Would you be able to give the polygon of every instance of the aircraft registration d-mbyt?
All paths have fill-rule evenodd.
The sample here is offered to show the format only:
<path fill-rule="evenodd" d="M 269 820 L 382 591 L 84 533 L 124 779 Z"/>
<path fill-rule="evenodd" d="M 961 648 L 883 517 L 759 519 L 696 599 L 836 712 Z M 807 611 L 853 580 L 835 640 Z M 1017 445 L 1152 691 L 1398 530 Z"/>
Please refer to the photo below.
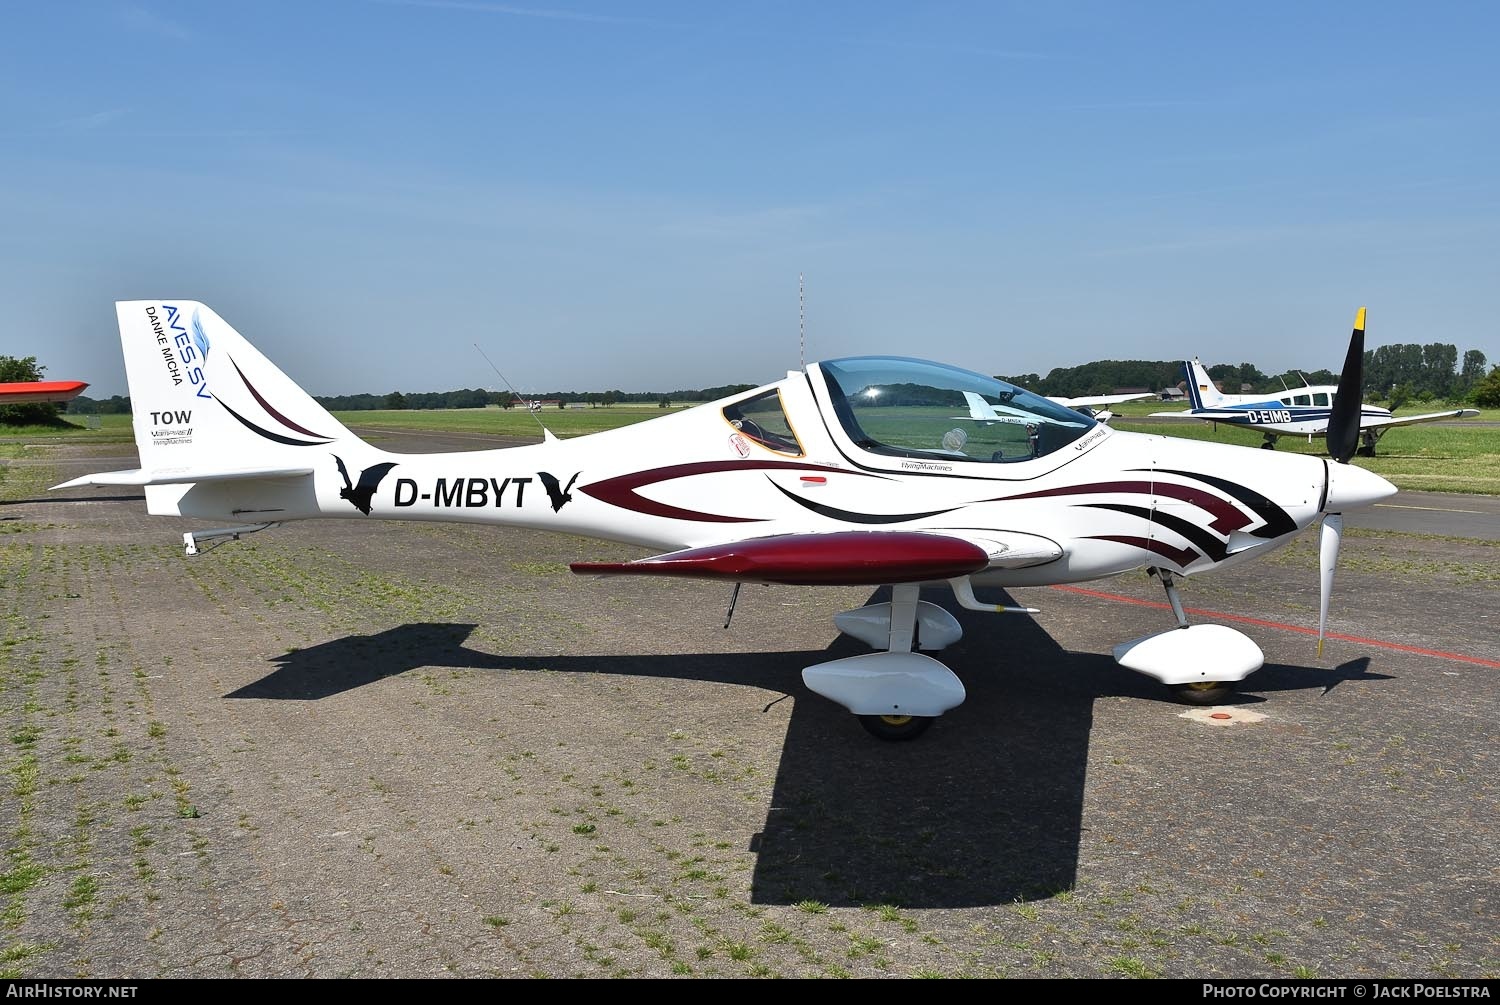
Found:
<path fill-rule="evenodd" d="M 1164 584 L 1177 624 L 1114 647 L 1116 661 L 1165 684 L 1187 703 L 1215 705 L 1264 662 L 1253 640 L 1226 625 L 1187 624 L 1174 579 L 1241 563 L 1283 545 L 1317 521 L 1322 521 L 1320 639 L 1324 630 L 1344 511 L 1372 504 L 1396 492 L 1387 480 L 1347 463 L 1357 444 L 1357 409 L 1335 410 L 1329 436 L 1332 459 L 1121 431 L 1022 388 L 963 369 L 908 357 L 852 357 L 814 363 L 759 388 L 618 429 L 498 450 L 406 455 L 377 449 L 352 434 L 207 306 L 186 300 L 117 303 L 141 468 L 88 475 L 54 487 L 142 485 L 151 514 L 232 522 L 228 527 L 183 534 L 189 555 L 207 539 L 233 537 L 293 520 L 331 518 L 504 524 L 630 543 L 659 553 L 632 562 L 575 562 L 574 573 L 692 577 L 741 583 L 890 587 L 890 600 L 839 614 L 835 624 L 874 651 L 806 667 L 801 676 L 809 689 L 844 706 L 881 739 L 911 739 L 966 698 L 960 678 L 931 655 L 961 637 L 961 625 L 945 607 L 919 599 L 923 585 L 947 584 L 961 608 L 982 611 L 1036 612 L 980 600 L 975 589 L 1078 583 L 1145 568 Z M 1354 331 L 1342 380 L 1357 390 L 1364 332 Z M 976 395 L 1004 419 L 972 417 Z M 1358 390 L 1338 398 L 1357 407 Z"/>

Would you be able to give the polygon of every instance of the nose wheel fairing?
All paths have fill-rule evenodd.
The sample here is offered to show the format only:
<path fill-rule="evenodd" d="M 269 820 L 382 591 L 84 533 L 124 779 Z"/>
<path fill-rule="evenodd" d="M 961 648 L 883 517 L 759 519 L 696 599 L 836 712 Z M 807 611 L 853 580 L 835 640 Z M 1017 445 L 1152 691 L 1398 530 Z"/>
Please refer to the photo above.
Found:
<path fill-rule="evenodd" d="M 1113 649 L 1114 658 L 1120 665 L 1150 677 L 1170 687 L 1178 685 L 1202 685 L 1243 680 L 1263 666 L 1264 656 L 1258 645 L 1241 632 L 1227 626 L 1215 624 L 1199 624 L 1172 628 L 1117 645 Z"/>
<path fill-rule="evenodd" d="M 1112 651 L 1115 659 L 1120 665 L 1153 678 L 1166 686 L 1178 700 L 1190 704 L 1216 704 L 1228 698 L 1236 684 L 1263 666 L 1264 656 L 1257 644 L 1236 629 L 1216 624 L 1190 625 L 1171 572 L 1159 567 L 1147 571 L 1161 581 L 1178 624 L 1175 628 L 1150 634 L 1115 646 Z"/>

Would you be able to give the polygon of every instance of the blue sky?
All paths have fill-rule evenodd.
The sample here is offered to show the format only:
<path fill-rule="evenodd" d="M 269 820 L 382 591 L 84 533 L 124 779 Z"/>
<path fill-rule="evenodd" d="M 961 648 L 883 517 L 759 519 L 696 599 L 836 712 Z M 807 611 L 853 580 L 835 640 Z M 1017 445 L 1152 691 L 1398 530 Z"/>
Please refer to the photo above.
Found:
<path fill-rule="evenodd" d="M 668 390 L 775 379 L 798 364 L 798 273 L 806 275 L 807 359 L 886 352 L 933 358 L 988 373 L 1042 372 L 1105 357 L 1253 362 L 1265 369 L 1339 367 L 1356 307 L 1369 305 L 1369 344 L 1446 341 L 1500 360 L 1493 302 L 1500 281 L 1500 6 L 1488 3 L 569 2 L 561 5 L 444 0 L 215 3 L 11 0 L 0 9 L 0 354 L 38 356 L 51 379 L 87 379 L 98 396 L 126 392 L 112 301 L 164 297 L 204 300 L 312 393 L 501 387 L 476 344 L 522 392 L 568 389 Z"/>

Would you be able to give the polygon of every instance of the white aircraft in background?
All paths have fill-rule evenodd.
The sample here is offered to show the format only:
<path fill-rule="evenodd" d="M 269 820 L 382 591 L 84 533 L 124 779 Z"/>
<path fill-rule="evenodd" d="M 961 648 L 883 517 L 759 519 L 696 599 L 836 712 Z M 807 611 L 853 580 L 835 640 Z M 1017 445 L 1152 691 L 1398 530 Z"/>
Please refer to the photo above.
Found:
<path fill-rule="evenodd" d="M 846 708 L 880 739 L 910 740 L 967 697 L 961 679 L 930 655 L 960 639 L 963 627 L 945 607 L 919 599 L 923 585 L 948 586 L 959 606 L 974 611 L 1035 613 L 1035 609 L 985 602 L 975 590 L 1085 582 L 1143 568 L 1164 585 L 1176 623 L 1114 647 L 1117 662 L 1165 684 L 1185 703 L 1217 704 L 1264 662 L 1259 646 L 1236 628 L 1188 623 L 1174 579 L 1248 562 L 1321 522 L 1319 638 L 1323 639 L 1344 511 L 1373 504 L 1396 493 L 1389 481 L 1348 463 L 1356 446 L 1363 331 L 1355 330 L 1329 435 L 1333 460 L 1118 430 L 1015 385 L 940 363 L 902 357 L 853 357 L 813 363 L 764 386 L 617 429 L 561 440 L 546 431 L 538 444 L 470 452 L 407 454 L 381 450 L 352 434 L 207 306 L 183 299 L 117 303 L 141 468 L 87 475 L 54 487 L 142 485 L 150 514 L 234 523 L 182 535 L 189 555 L 205 540 L 233 538 L 295 520 L 327 518 L 502 524 L 624 542 L 658 552 L 633 562 L 574 562 L 576 574 L 685 576 L 733 584 L 727 627 L 742 583 L 890 587 L 890 600 L 838 614 L 834 624 L 875 651 L 805 667 L 806 687 Z M 1018 422 L 954 417 L 972 393 Z"/>
<path fill-rule="evenodd" d="M 1206 421 L 1259 430 L 1264 434 L 1263 449 L 1274 449 L 1276 437 L 1287 436 L 1305 437 L 1310 443 L 1314 438 L 1326 436 L 1338 387 L 1333 385 L 1306 386 L 1277 395 L 1230 395 L 1220 392 L 1199 360 L 1184 361 L 1187 390 L 1191 404 L 1189 410 L 1152 413 L 1153 417 L 1193 417 Z M 1357 453 L 1363 456 L 1374 456 L 1376 443 L 1388 429 L 1399 426 L 1478 416 L 1478 410 L 1464 408 L 1395 418 L 1389 409 L 1361 403 L 1358 417 L 1361 443 Z M 1358 310 L 1355 327 L 1364 330 L 1366 311 L 1363 307 Z"/>
<path fill-rule="evenodd" d="M 1048 397 L 1048 400 L 1081 413 L 1101 423 L 1106 423 L 1115 416 L 1113 412 L 1105 408 L 1096 407 L 1155 396 L 1149 392 L 1142 392 L 1083 397 Z M 1018 422 L 1023 424 L 1029 421 L 1025 411 L 1013 412 L 1005 407 L 1004 403 L 991 404 L 976 392 L 965 392 L 964 396 L 969 408 L 969 418 L 983 423 L 998 422 Z"/>
<path fill-rule="evenodd" d="M 1101 423 L 1107 423 L 1115 414 L 1107 408 L 1098 407 L 1130 401 L 1156 397 L 1152 392 L 1140 392 L 1068 398 L 1052 396 L 1049 400 L 1091 416 Z"/>

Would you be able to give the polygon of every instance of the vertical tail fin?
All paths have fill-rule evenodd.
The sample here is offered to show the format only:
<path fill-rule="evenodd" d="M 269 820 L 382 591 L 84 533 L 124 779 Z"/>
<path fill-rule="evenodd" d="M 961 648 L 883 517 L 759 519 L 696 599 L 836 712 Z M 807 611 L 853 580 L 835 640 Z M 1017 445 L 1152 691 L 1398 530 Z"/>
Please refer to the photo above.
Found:
<path fill-rule="evenodd" d="M 207 470 L 309 463 L 329 446 L 356 437 L 206 305 L 186 300 L 119 301 L 116 306 L 132 409 L 135 438 L 143 472 Z"/>
<path fill-rule="evenodd" d="M 1225 399 L 1197 357 L 1184 363 L 1187 391 L 1194 409 L 1216 408 L 1222 405 Z"/>
<path fill-rule="evenodd" d="M 999 417 L 994 408 L 977 393 L 970 391 L 963 392 L 969 408 L 969 417 L 975 420 L 986 421 L 998 421 Z"/>

